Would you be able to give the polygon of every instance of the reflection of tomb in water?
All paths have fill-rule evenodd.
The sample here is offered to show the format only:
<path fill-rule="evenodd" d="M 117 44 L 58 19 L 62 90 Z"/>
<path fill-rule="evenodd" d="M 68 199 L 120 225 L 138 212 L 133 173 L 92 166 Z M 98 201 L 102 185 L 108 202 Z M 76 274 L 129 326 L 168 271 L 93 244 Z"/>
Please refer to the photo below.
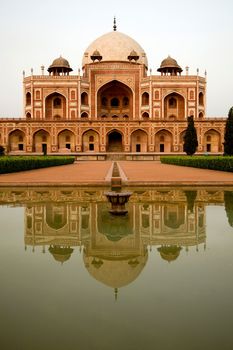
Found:
<path fill-rule="evenodd" d="M 168 246 L 165 246 L 165 245 L 158 248 L 157 249 L 160 253 L 161 258 L 169 262 L 176 260 L 179 257 L 181 249 L 182 249 L 181 247 L 172 245 Z"/>
<path fill-rule="evenodd" d="M 83 252 L 83 258 L 85 266 L 92 277 L 101 282 L 114 288 L 118 288 L 127 285 L 136 279 L 142 271 L 148 259 L 148 247 L 157 247 L 151 254 L 159 254 L 162 259 L 171 262 L 176 261 L 182 253 L 190 247 L 202 244 L 206 242 L 205 227 L 205 209 L 206 203 L 213 202 L 223 203 L 223 194 L 218 191 L 208 193 L 204 190 L 186 192 L 175 189 L 138 190 L 133 193 L 128 204 L 129 213 L 124 217 L 115 217 L 108 214 L 109 205 L 104 194 L 104 190 L 86 191 L 76 190 L 68 191 L 54 190 L 50 191 L 38 191 L 34 193 L 31 189 L 30 196 L 24 192 L 27 197 L 25 212 L 25 244 L 33 247 L 33 251 L 38 246 L 42 247 L 42 251 L 48 250 L 57 262 L 66 262 L 72 257 L 72 253 L 79 247 Z M 44 197 L 41 202 L 37 199 Z M 22 198 L 23 192 L 18 195 Z M 37 198 L 36 204 L 32 201 Z M 9 195 L 16 197 L 15 193 Z M 51 199 L 44 201 L 45 197 Z"/>

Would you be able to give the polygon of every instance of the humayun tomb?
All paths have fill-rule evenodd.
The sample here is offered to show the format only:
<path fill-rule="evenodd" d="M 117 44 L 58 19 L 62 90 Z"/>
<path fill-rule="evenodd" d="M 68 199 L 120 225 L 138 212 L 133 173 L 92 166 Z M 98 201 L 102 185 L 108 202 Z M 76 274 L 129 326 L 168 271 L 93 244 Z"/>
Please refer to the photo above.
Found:
<path fill-rule="evenodd" d="M 210 118 L 206 116 L 206 72 L 202 78 L 198 69 L 196 75 L 189 75 L 189 67 L 185 67 L 185 74 L 176 60 L 169 56 L 163 60 L 157 70 L 158 74 L 152 76 L 152 71 L 148 71 L 148 63 L 146 54 L 141 46 L 132 38 L 118 31 L 114 20 L 113 31 L 101 36 L 91 43 L 83 54 L 82 67 L 82 74 L 79 70 L 74 76 L 68 61 L 62 57 L 55 59 L 45 73 L 45 67 L 41 66 L 41 75 L 34 75 L 31 69 L 31 76 L 24 76 L 23 80 L 24 98 L 24 116 L 20 118 L 0 118 L 0 144 L 4 146 L 7 154 L 75 154 L 77 158 L 90 159 L 104 159 L 110 155 L 117 154 L 129 159 L 152 159 L 162 153 L 183 153 L 183 134 L 187 126 L 187 116 L 193 116 L 198 136 L 198 153 L 223 153 L 223 146 L 225 122 L 225 118 Z"/>

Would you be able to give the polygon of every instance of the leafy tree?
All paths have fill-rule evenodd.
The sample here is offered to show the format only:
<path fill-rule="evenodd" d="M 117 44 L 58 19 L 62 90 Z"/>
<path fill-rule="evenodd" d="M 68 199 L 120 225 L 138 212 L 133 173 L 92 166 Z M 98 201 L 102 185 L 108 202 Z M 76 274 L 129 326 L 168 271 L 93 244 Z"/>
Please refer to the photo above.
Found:
<path fill-rule="evenodd" d="M 224 139 L 224 155 L 233 155 L 233 107 L 231 107 L 230 111 L 229 109 L 228 117 L 226 121 Z"/>
<path fill-rule="evenodd" d="M 194 125 L 194 123 L 193 116 L 189 116 L 188 119 L 188 124 L 187 128 L 185 132 L 184 139 L 184 144 L 183 148 L 187 155 L 192 155 L 195 153 L 198 146 L 198 143 L 196 129 Z"/>
<path fill-rule="evenodd" d="M 3 156 L 5 153 L 5 149 L 1 144 L 0 146 L 0 156 Z"/>

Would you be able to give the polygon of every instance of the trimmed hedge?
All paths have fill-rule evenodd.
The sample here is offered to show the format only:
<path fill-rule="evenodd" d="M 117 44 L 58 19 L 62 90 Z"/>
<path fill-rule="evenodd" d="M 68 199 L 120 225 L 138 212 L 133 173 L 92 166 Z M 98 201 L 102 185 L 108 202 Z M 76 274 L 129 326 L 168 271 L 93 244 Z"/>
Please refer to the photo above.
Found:
<path fill-rule="evenodd" d="M 22 171 L 42 168 L 63 165 L 67 164 L 71 164 L 75 161 L 75 157 L 69 156 L 3 156 L 1 157 L 0 158 L 0 174 L 16 172 Z"/>
<path fill-rule="evenodd" d="M 233 157 L 229 156 L 162 156 L 160 159 L 162 163 L 167 164 L 171 164 L 175 165 L 192 167 L 208 169 L 215 170 L 225 171 L 229 172 L 233 172 Z"/>

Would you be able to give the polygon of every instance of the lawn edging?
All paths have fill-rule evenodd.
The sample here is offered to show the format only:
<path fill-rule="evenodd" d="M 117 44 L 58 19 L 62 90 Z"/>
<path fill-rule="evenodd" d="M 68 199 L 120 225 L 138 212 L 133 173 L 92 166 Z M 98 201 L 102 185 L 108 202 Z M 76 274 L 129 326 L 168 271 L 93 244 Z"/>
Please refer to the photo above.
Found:
<path fill-rule="evenodd" d="M 10 173 L 28 170 L 43 168 L 62 165 L 71 164 L 75 161 L 75 157 L 73 156 L 3 156 L 1 157 L 0 158 L 0 174 Z"/>

